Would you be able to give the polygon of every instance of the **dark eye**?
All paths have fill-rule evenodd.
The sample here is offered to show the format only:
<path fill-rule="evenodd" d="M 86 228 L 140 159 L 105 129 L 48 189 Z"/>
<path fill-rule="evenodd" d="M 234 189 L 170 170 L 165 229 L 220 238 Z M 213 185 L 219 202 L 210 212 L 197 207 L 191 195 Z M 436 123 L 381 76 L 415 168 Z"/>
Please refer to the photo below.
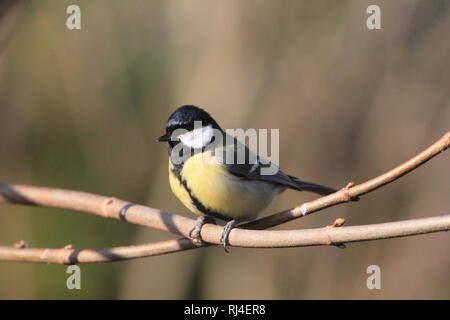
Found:
<path fill-rule="evenodd" d="M 169 144 L 171 148 L 172 148 L 178 144 L 180 142 L 178 141 L 173 141 L 171 140 L 167 142 L 169 143 Z"/>
<path fill-rule="evenodd" d="M 194 128 L 194 124 L 195 123 L 191 122 L 184 125 L 185 126 L 180 126 L 180 128 L 183 128 L 187 130 L 188 131 L 192 131 Z"/>

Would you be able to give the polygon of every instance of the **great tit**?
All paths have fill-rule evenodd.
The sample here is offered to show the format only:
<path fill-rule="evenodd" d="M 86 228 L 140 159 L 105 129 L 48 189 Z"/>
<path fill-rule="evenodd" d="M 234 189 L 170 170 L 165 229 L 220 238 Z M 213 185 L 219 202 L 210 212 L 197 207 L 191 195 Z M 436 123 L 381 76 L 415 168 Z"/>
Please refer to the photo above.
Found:
<path fill-rule="evenodd" d="M 243 144 L 223 131 L 217 123 L 204 109 L 191 105 L 184 105 L 171 114 L 167 122 L 165 134 L 158 138 L 158 142 L 167 142 L 169 154 L 169 180 L 172 191 L 181 202 L 191 211 L 199 216 L 196 225 L 189 233 L 194 240 L 201 242 L 200 232 L 203 225 L 208 222 L 215 223 L 214 218 L 228 221 L 223 230 L 221 241 L 226 251 L 229 233 L 238 223 L 254 219 L 263 210 L 282 192 L 287 189 L 293 189 L 299 191 L 308 191 L 323 195 L 334 193 L 335 189 L 325 186 L 300 180 L 284 173 L 274 164 L 251 151 Z M 264 169 L 270 166 L 276 170 L 270 174 L 263 174 Z"/>

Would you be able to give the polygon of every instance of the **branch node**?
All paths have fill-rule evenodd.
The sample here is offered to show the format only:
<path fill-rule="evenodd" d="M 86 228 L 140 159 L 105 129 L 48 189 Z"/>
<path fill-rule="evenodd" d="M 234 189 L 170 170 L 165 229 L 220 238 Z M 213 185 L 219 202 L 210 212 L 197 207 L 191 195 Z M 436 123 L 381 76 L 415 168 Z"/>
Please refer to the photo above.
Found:
<path fill-rule="evenodd" d="M 333 224 L 324 228 L 326 232 L 327 238 L 327 245 L 332 245 L 342 249 L 346 248 L 345 244 L 343 243 L 335 243 L 334 240 L 333 242 L 329 233 L 329 230 L 340 227 L 345 223 L 345 219 L 341 218 L 337 218 L 333 223 Z"/>
<path fill-rule="evenodd" d="M 116 198 L 112 197 L 108 198 L 103 201 L 102 208 L 102 212 L 104 216 L 108 217 L 109 215 L 108 216 L 108 211 L 107 207 L 111 205 Z"/>
<path fill-rule="evenodd" d="M 345 222 L 345 219 L 341 218 L 337 218 L 330 227 L 333 228 L 337 227 L 341 227 Z"/>
<path fill-rule="evenodd" d="M 345 187 L 340 190 L 343 194 L 344 196 L 344 200 L 347 202 L 354 201 L 358 201 L 359 199 L 359 197 L 351 197 L 350 192 L 349 192 L 352 187 L 356 185 L 355 184 L 354 182 L 349 182 Z"/>
<path fill-rule="evenodd" d="M 29 248 L 29 244 L 25 241 L 24 240 L 20 240 L 19 242 L 14 244 L 14 247 L 22 249 L 25 248 Z"/>

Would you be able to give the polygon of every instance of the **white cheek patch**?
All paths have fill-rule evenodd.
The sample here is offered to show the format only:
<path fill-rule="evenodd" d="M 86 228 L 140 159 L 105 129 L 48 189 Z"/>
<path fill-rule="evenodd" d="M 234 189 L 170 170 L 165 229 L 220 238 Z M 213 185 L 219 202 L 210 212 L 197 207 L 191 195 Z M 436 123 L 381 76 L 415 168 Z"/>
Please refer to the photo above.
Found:
<path fill-rule="evenodd" d="M 179 136 L 179 138 L 183 144 L 191 148 L 202 148 L 208 145 L 214 135 L 214 130 L 211 125 L 204 127 L 196 128 L 193 130 L 183 134 Z"/>

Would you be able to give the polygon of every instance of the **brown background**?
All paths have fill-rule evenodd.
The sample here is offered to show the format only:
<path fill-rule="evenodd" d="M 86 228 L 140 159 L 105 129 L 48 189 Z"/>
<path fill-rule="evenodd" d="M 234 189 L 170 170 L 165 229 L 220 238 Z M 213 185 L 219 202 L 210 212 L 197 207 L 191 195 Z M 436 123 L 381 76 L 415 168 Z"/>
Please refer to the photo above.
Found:
<path fill-rule="evenodd" d="M 304 179 L 339 187 L 350 181 L 362 182 L 398 165 L 434 142 L 450 129 L 450 37 L 450 1 L 198 1 L 53 1 L 29 1 L 10 9 L 2 2 L 0 20 L 0 181 L 66 188 L 113 196 L 192 217 L 169 191 L 166 148 L 155 142 L 172 110 L 183 104 L 196 104 L 208 110 L 224 128 L 280 128 L 280 164 L 284 171 Z M 82 291 L 66 290 L 66 266 L 0 263 L 0 298 L 103 298 L 174 299 L 185 298 L 268 299 L 450 298 L 449 235 L 442 233 L 409 238 L 350 244 L 345 250 L 329 247 L 283 249 L 231 249 L 230 255 L 216 247 L 132 261 L 102 264 L 82 265 Z M 339 206 L 279 227 L 284 228 L 322 227 L 342 216 L 349 226 L 449 214 L 449 154 L 443 154 L 400 180 L 366 196 L 360 202 Z M 97 248 L 149 242 L 172 237 L 162 232 L 79 213 L 58 210 L 1 205 L 0 210 L 0 244 L 10 245 L 23 239 L 34 247 L 62 247 L 69 243 L 78 248 Z M 311 194 L 286 191 L 265 213 L 283 210 L 315 197 Z M 82 30 L 66 30 L 67 5 L 79 4 L 82 11 Z M 380 4 L 382 29 L 373 32 L 366 28 L 367 5 Z M 373 264 L 381 266 L 382 290 L 368 290 L 366 268 Z"/>

